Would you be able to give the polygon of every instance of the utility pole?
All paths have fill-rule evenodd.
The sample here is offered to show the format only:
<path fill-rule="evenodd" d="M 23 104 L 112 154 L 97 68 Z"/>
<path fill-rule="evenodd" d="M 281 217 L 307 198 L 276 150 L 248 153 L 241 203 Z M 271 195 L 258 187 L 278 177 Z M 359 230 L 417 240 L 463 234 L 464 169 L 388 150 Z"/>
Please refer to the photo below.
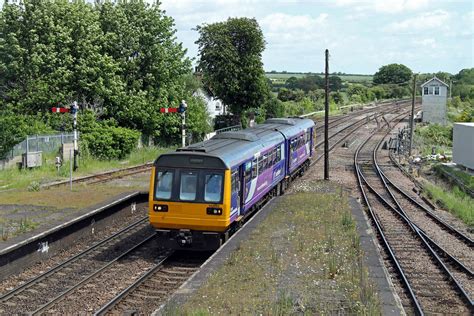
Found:
<path fill-rule="evenodd" d="M 413 81 L 412 101 L 411 113 L 410 120 L 410 130 L 409 149 L 409 156 L 413 155 L 412 154 L 412 143 L 413 139 L 414 121 L 414 109 L 415 105 L 416 85 L 416 80 L 417 74 L 414 74 Z"/>
<path fill-rule="evenodd" d="M 324 151 L 324 179 L 329 181 L 329 156 L 328 129 L 329 119 L 328 121 L 329 111 L 329 81 L 328 77 L 329 67 L 328 62 L 329 56 L 329 52 L 327 48 L 325 51 L 325 121 L 324 136 L 325 140 Z"/>

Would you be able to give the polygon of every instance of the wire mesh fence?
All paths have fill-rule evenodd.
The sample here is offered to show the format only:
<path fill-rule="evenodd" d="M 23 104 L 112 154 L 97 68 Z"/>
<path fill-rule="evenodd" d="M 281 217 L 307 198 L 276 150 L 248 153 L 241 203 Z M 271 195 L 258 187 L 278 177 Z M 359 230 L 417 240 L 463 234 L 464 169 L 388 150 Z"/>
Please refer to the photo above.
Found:
<path fill-rule="evenodd" d="M 8 162 L 16 157 L 21 157 L 23 153 L 36 152 L 50 153 L 53 152 L 58 151 L 62 144 L 67 143 L 72 143 L 74 139 L 74 133 L 60 133 L 62 134 L 42 135 L 35 135 L 27 136 L 26 139 L 16 145 L 7 153 L 6 157 L 0 158 L 0 169 L 6 166 Z M 79 133 L 78 138 L 79 140 Z"/>

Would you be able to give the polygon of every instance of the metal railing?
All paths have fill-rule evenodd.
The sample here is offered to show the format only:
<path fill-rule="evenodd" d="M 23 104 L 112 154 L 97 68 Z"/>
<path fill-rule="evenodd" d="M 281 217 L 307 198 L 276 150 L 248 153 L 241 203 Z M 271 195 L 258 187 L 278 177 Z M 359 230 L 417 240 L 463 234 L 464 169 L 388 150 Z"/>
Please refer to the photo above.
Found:
<path fill-rule="evenodd" d="M 57 151 L 63 143 L 72 143 L 74 138 L 74 133 L 60 133 L 62 134 L 42 135 L 30 135 L 26 137 L 26 139 L 16 145 L 8 152 L 6 156 L 0 159 L 0 169 L 7 164 L 7 162 L 11 160 L 16 157 L 20 156 L 25 153 L 32 152 L 39 152 L 48 153 Z"/>

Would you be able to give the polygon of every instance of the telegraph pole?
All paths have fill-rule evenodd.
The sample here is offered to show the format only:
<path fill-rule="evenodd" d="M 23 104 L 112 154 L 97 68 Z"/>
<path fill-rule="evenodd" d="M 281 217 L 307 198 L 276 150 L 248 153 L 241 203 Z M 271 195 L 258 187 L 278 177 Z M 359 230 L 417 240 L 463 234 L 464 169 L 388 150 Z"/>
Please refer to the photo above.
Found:
<path fill-rule="evenodd" d="M 412 143 L 413 139 L 414 121 L 414 109 L 415 105 L 416 85 L 416 80 L 417 74 L 414 74 L 413 81 L 412 101 L 411 113 L 410 120 L 410 130 L 409 149 L 409 156 L 413 155 L 412 154 Z"/>
<path fill-rule="evenodd" d="M 327 48 L 325 51 L 325 121 L 324 136 L 325 140 L 324 151 L 324 179 L 329 181 L 329 156 L 328 129 L 329 119 L 328 121 L 329 111 L 329 81 L 328 77 L 329 67 L 328 62 L 329 56 L 329 52 Z"/>

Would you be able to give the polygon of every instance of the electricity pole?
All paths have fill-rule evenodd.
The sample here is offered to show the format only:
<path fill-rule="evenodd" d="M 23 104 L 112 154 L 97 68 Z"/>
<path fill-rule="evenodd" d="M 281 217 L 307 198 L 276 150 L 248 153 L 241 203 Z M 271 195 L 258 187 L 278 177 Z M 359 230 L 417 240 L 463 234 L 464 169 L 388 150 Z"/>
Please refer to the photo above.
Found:
<path fill-rule="evenodd" d="M 329 52 L 327 48 L 325 51 L 325 121 L 324 136 L 325 140 L 324 151 L 324 178 L 325 180 L 329 180 L 329 153 L 328 132 L 328 128 L 329 120 L 328 122 L 329 110 L 329 79 L 328 81 L 329 64 L 328 66 Z"/>
<path fill-rule="evenodd" d="M 413 139 L 414 121 L 414 109 L 415 105 L 416 85 L 416 80 L 417 74 L 414 74 L 413 81 L 412 101 L 411 113 L 410 120 L 410 130 L 409 149 L 409 156 L 413 155 L 412 154 L 412 143 Z"/>

